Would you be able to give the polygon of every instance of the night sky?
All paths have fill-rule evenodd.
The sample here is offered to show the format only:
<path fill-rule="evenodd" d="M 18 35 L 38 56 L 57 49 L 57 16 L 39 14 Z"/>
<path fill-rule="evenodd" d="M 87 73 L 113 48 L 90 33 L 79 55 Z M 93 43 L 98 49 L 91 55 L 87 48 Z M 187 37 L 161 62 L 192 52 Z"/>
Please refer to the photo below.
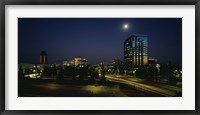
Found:
<path fill-rule="evenodd" d="M 157 58 L 160 63 L 167 63 L 170 61 L 174 64 L 182 64 L 182 18 L 19 18 L 18 21 L 18 55 L 19 63 L 39 63 L 39 58 L 41 51 L 46 51 L 48 55 L 48 62 L 53 63 L 57 61 L 61 61 L 66 60 L 70 61 L 75 56 L 82 56 L 87 58 L 89 63 L 93 64 L 101 62 L 111 62 L 112 59 L 117 58 L 123 60 L 123 46 L 125 39 L 133 34 L 140 34 L 148 36 L 148 49 L 149 57 Z M 126 29 L 123 28 L 124 24 L 128 24 L 129 27 Z"/>

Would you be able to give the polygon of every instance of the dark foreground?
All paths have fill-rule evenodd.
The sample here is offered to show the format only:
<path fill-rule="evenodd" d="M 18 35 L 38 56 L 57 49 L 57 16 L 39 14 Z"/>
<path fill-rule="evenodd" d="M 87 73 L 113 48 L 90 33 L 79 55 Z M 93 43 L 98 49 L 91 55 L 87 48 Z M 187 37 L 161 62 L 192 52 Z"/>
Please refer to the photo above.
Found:
<path fill-rule="evenodd" d="M 115 82 L 107 81 L 103 82 L 99 81 L 92 82 L 87 80 L 79 81 L 68 80 L 68 79 L 61 81 L 63 82 L 58 82 L 54 79 L 32 79 L 28 81 L 27 82 L 20 85 L 19 84 L 18 96 L 21 97 L 162 97 L 162 95 L 151 93 L 152 92 L 141 91 L 135 88 L 125 84 Z"/>

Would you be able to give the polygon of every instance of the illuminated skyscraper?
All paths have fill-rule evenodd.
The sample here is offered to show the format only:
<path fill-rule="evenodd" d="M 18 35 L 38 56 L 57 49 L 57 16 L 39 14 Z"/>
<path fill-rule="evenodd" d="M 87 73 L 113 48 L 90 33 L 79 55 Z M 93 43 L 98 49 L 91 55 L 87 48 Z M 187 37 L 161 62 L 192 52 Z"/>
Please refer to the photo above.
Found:
<path fill-rule="evenodd" d="M 127 68 L 131 68 L 143 65 L 147 65 L 148 63 L 148 37 L 144 35 L 133 35 L 129 37 L 125 40 L 124 45 L 124 61 L 125 65 Z"/>
<path fill-rule="evenodd" d="M 47 53 L 43 51 L 42 51 L 40 55 L 40 64 L 47 64 Z"/>

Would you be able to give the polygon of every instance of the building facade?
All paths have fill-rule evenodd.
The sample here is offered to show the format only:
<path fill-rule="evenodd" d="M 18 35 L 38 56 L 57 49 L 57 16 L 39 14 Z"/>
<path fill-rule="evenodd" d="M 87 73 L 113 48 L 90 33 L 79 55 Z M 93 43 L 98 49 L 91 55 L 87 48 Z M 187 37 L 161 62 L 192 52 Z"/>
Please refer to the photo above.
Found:
<path fill-rule="evenodd" d="M 47 64 L 47 60 L 48 62 L 47 57 L 47 53 L 44 51 L 42 51 L 40 55 L 40 64 Z"/>
<path fill-rule="evenodd" d="M 132 68 L 140 66 L 147 65 L 148 63 L 148 37 L 144 35 L 133 35 L 129 37 L 125 40 L 124 45 L 124 59 L 125 67 L 128 68 Z"/>
<path fill-rule="evenodd" d="M 156 65 L 158 61 L 156 58 L 149 58 L 148 60 L 148 64 L 151 65 Z"/>
<path fill-rule="evenodd" d="M 87 59 L 84 57 L 76 56 L 75 58 L 74 56 L 73 62 L 75 66 L 86 66 L 87 64 Z"/>

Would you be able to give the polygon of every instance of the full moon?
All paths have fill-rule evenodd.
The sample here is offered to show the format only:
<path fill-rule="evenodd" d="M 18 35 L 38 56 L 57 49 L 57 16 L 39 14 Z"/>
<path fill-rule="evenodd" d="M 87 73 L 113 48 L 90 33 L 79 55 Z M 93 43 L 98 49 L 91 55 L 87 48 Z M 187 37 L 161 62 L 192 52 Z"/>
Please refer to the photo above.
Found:
<path fill-rule="evenodd" d="M 127 29 L 128 27 L 128 25 L 126 23 L 124 26 L 124 29 Z"/>

